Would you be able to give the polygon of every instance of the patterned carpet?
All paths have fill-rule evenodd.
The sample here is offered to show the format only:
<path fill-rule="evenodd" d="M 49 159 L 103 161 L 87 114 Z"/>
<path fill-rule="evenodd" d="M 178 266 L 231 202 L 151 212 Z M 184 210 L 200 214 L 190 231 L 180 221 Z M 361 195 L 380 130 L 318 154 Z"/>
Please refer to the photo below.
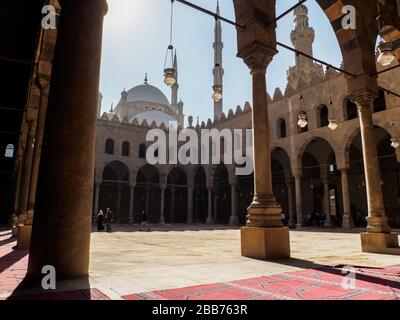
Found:
<path fill-rule="evenodd" d="M 361 267 L 352 269 L 355 279 L 354 283 L 346 277 L 349 273 L 345 271 L 344 266 L 322 267 L 315 269 L 310 269 L 270 276 L 230 282 L 196 286 L 179 289 L 164 290 L 124 296 L 125 300 L 400 300 L 400 265 L 381 269 L 374 269 Z"/>
<path fill-rule="evenodd" d="M 380 269 L 376 268 L 355 267 L 353 271 L 355 282 L 348 281 L 348 272 L 344 271 L 345 266 L 338 265 L 333 267 L 321 267 L 276 275 L 236 281 L 157 291 L 128 295 L 121 298 L 128 300 L 400 300 L 400 265 Z M 28 259 L 28 250 L 14 250 L 16 243 L 15 239 L 4 239 L 0 240 L 0 300 L 6 300 L 18 286 L 26 275 Z M 40 295 L 19 296 L 15 299 L 40 300 L 108 300 L 107 296 L 97 289 L 93 288 L 85 290 L 78 290 Z"/>

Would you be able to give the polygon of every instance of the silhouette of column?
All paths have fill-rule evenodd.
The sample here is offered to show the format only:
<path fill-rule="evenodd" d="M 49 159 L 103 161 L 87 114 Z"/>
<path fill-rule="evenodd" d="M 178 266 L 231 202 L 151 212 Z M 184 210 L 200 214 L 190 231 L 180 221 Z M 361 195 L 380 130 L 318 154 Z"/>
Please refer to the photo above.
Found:
<path fill-rule="evenodd" d="M 328 179 L 324 178 L 323 180 L 324 192 L 324 209 L 326 217 L 325 224 L 326 227 L 330 227 L 332 226 L 331 219 L 330 200 L 330 193 Z"/>
<path fill-rule="evenodd" d="M 302 206 L 302 200 L 301 175 L 295 175 L 295 183 L 296 203 L 296 210 L 297 220 L 296 227 L 299 228 L 303 226 Z"/>
<path fill-rule="evenodd" d="M 134 198 L 135 182 L 134 182 L 130 184 L 130 200 L 129 213 L 129 217 L 128 222 L 129 224 L 133 224 L 134 222 Z"/>
<path fill-rule="evenodd" d="M 160 189 L 161 194 L 160 213 L 160 224 L 165 224 L 165 193 L 166 187 L 165 185 L 161 185 L 161 191 Z"/>
<path fill-rule="evenodd" d="M 206 223 L 209 224 L 214 224 L 213 211 L 213 189 L 212 187 L 208 187 L 208 215 Z"/>
<path fill-rule="evenodd" d="M 94 207 L 93 218 L 92 222 L 95 223 L 98 211 L 99 211 L 99 197 L 100 183 L 95 183 L 95 192 Z"/>
<path fill-rule="evenodd" d="M 171 223 L 174 223 L 175 211 L 175 205 L 176 191 L 174 187 L 171 187 L 170 192 L 170 207 Z"/>
<path fill-rule="evenodd" d="M 239 220 L 237 210 L 237 185 L 236 183 L 232 183 L 231 186 L 231 213 L 230 220 L 229 224 L 232 226 L 236 226 L 239 225 Z"/>
<path fill-rule="evenodd" d="M 289 218 L 289 226 L 293 227 L 295 226 L 294 211 L 294 206 L 293 200 L 294 202 L 293 195 L 293 190 L 291 181 L 290 180 L 286 182 L 288 192 Z"/>
<path fill-rule="evenodd" d="M 193 195 L 194 187 L 193 185 L 189 185 L 188 188 L 188 197 L 187 202 L 188 200 L 187 207 L 187 223 L 189 224 L 193 224 Z"/>

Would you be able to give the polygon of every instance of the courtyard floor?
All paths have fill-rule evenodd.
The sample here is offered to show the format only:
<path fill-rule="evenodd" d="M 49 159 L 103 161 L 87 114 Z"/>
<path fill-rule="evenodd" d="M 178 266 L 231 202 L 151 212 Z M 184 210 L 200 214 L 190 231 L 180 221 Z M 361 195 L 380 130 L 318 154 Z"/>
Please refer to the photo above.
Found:
<path fill-rule="evenodd" d="M 113 299 L 131 298 L 136 299 L 144 297 L 136 294 L 168 289 L 177 289 L 212 284 L 228 283 L 246 279 L 253 279 L 288 274 L 306 270 L 315 270 L 329 266 L 349 265 L 366 270 L 370 268 L 379 269 L 400 264 L 400 256 L 361 253 L 360 236 L 357 232 L 347 233 L 336 230 L 312 230 L 290 231 L 292 258 L 273 262 L 250 259 L 240 256 L 240 229 L 227 229 L 217 226 L 212 227 L 192 226 L 175 226 L 171 229 L 163 228 L 155 228 L 150 232 L 140 232 L 137 228 L 126 226 L 114 226 L 113 233 L 103 233 L 93 232 L 91 246 L 90 279 L 64 282 L 58 285 L 57 291 L 70 291 L 91 288 L 95 288 L 100 292 L 92 293 L 92 297 L 98 294 Z M 13 279 L 16 284 L 23 278 L 27 260 L 27 252 L 13 251 L 14 241 L 10 237 L 10 231 L 0 232 L 0 299 L 8 298 L 13 289 Z M 391 292 L 397 291 L 394 297 L 400 297 L 400 266 L 385 273 L 391 281 L 389 285 Z M 22 294 L 30 294 L 36 291 L 22 291 Z M 14 253 L 14 260 L 5 262 Z M 146 297 L 161 297 L 151 294 Z M 231 298 L 242 298 L 233 294 Z M 230 298 L 229 294 L 222 297 Z"/>

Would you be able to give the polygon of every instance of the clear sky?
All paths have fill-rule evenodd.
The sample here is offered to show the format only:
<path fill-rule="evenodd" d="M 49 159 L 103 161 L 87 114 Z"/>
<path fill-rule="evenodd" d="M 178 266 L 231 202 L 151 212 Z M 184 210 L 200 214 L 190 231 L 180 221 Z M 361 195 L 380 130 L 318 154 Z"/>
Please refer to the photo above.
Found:
<path fill-rule="evenodd" d="M 170 89 L 163 83 L 163 69 L 166 50 L 169 43 L 170 0 L 108 0 L 109 12 L 105 18 L 100 89 L 103 95 L 103 111 L 108 111 L 112 102 L 115 104 L 119 101 L 121 92 L 124 88 L 129 89 L 144 82 L 145 73 L 148 73 L 149 83 L 161 89 L 170 101 L 171 95 Z M 174 44 L 178 54 L 179 82 L 180 86 L 179 95 L 185 104 L 184 111 L 186 116 L 193 115 L 195 119 L 199 116 L 201 122 L 213 117 L 212 85 L 214 18 L 194 10 L 176 1 L 174 20 Z M 223 55 L 224 79 L 224 112 L 243 104 L 247 101 L 251 102 L 251 78 L 247 67 L 237 56 L 236 30 L 232 25 L 222 23 L 224 47 Z M 314 55 L 339 67 L 342 60 L 340 50 L 333 31 L 326 16 L 314 0 L 310 0 L 306 3 L 309 9 L 310 23 L 315 31 Z M 271 95 L 276 87 L 280 87 L 284 92 L 286 85 L 286 72 L 289 66 L 294 65 L 294 54 L 282 48 L 274 59 L 268 70 L 267 81 L 268 91 Z M 293 28 L 293 13 L 278 22 L 277 36 L 278 41 L 291 45 L 290 33 Z M 233 0 L 220 0 L 221 15 L 234 20 Z M 277 0 L 277 10 L 278 14 L 295 4 L 298 0 Z M 215 10 L 217 0 L 191 0 L 196 4 L 211 10 Z"/>

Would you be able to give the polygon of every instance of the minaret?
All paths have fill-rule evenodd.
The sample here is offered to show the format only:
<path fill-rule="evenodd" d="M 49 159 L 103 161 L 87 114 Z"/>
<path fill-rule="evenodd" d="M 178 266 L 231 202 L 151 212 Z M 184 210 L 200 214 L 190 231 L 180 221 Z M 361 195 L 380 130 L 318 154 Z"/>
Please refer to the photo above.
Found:
<path fill-rule="evenodd" d="M 213 45 L 214 51 L 214 67 L 213 71 L 214 81 L 214 86 L 219 86 L 223 89 L 223 75 L 224 73 L 222 61 L 222 53 L 223 49 L 222 34 L 221 20 L 217 19 L 215 23 L 215 40 Z M 220 118 L 222 114 L 223 110 L 223 100 L 218 102 L 214 102 L 214 118 Z M 219 16 L 220 14 L 219 1 L 217 1 L 217 7 L 216 12 Z"/>
<path fill-rule="evenodd" d="M 315 31 L 309 24 L 308 9 L 306 5 L 301 5 L 294 10 L 294 29 L 291 33 L 291 41 L 295 49 L 311 56 L 313 56 L 313 45 L 315 37 Z M 298 84 L 301 82 L 308 85 L 314 77 L 322 77 L 323 73 L 323 69 L 322 66 L 315 63 L 310 59 L 302 55 L 296 55 L 296 65 L 288 70 L 288 82 L 294 89 L 298 89 Z"/>
<path fill-rule="evenodd" d="M 175 69 L 176 82 L 171 88 L 172 93 L 171 100 L 171 105 L 173 106 L 177 106 L 178 102 L 178 91 L 179 87 L 178 80 L 178 70 L 177 55 L 175 50 L 173 65 L 174 70 Z"/>

